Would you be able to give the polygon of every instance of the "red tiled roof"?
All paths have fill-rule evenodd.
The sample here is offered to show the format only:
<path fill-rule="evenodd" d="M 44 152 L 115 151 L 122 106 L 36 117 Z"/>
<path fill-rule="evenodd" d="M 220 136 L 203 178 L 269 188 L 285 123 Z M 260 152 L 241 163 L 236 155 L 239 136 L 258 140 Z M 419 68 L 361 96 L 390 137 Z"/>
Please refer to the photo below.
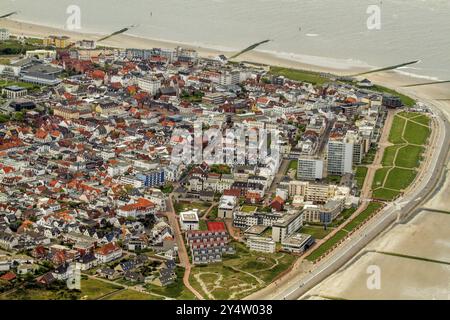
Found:
<path fill-rule="evenodd" d="M 16 277 L 16 276 L 13 272 L 9 272 L 0 277 L 1 281 L 2 280 L 10 281 L 15 279 Z"/>

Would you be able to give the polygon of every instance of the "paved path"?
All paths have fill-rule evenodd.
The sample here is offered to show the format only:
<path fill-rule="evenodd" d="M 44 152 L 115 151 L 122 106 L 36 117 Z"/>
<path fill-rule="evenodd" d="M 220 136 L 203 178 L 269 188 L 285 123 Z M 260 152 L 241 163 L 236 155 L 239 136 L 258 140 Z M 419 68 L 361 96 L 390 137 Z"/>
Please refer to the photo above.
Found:
<path fill-rule="evenodd" d="M 181 230 L 179 225 L 178 218 L 174 209 L 172 195 L 169 195 L 167 211 L 166 211 L 165 215 L 168 219 L 170 225 L 174 233 L 175 239 L 177 243 L 178 248 L 178 252 L 180 263 L 185 269 L 185 272 L 183 278 L 183 282 L 186 288 L 190 290 L 198 299 L 203 300 L 203 296 L 194 288 L 190 284 L 189 279 L 191 270 L 191 266 L 188 255 L 184 240 L 182 236 Z"/>

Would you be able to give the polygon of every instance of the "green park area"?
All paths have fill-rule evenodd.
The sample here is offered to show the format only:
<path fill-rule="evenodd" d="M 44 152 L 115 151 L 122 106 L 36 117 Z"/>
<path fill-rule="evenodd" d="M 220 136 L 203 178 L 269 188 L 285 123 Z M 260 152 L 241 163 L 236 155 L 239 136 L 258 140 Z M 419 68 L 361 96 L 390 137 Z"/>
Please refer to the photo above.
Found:
<path fill-rule="evenodd" d="M 356 168 L 355 178 L 357 185 L 358 189 L 362 189 L 368 170 L 369 169 L 365 166 L 359 166 L 357 167 Z"/>
<path fill-rule="evenodd" d="M 236 250 L 235 254 L 228 256 L 224 256 L 223 262 L 201 266 L 196 266 L 191 270 L 190 281 L 191 285 L 203 295 L 207 299 L 222 299 L 226 300 L 235 299 L 240 299 L 260 289 L 274 281 L 274 279 L 288 269 L 297 258 L 291 254 L 283 253 L 268 254 L 251 251 L 242 243 L 233 242 L 232 244 Z"/>
<path fill-rule="evenodd" d="M 245 205 L 241 207 L 241 211 L 247 213 L 251 213 L 257 210 L 259 208 L 256 206 L 249 205 Z"/>
<path fill-rule="evenodd" d="M 177 279 L 173 283 L 166 286 L 161 287 L 153 284 L 146 284 L 145 289 L 151 294 L 155 296 L 154 299 L 162 298 L 166 299 L 187 300 L 195 300 L 196 298 L 192 292 L 184 286 L 183 280 L 184 272 L 184 268 L 178 267 L 176 270 Z"/>
<path fill-rule="evenodd" d="M 320 85 L 331 81 L 327 78 L 316 72 L 286 68 L 272 66 L 270 69 L 270 74 L 278 76 L 283 76 L 291 80 L 303 82 L 307 82 L 316 85 Z"/>
<path fill-rule="evenodd" d="M 35 283 L 30 282 L 11 291 L 0 295 L 0 300 L 75 300 L 79 299 L 88 300 L 94 300 L 99 299 L 123 288 L 122 286 L 113 284 L 99 280 L 83 278 L 81 281 L 81 290 L 68 290 L 65 282 L 55 283 L 48 287 L 43 287 Z"/>
<path fill-rule="evenodd" d="M 414 180 L 421 162 L 427 141 L 431 131 L 430 126 L 430 118 L 426 115 L 419 113 L 403 111 L 395 115 L 388 139 L 392 145 L 386 148 L 383 155 L 382 164 L 383 167 L 377 170 L 372 185 L 374 199 L 389 201 L 393 200 L 405 190 Z"/>
<path fill-rule="evenodd" d="M 157 295 L 143 293 L 133 290 L 127 289 L 123 289 L 125 290 L 120 290 L 104 298 L 104 300 L 163 300 L 166 298 L 159 296 L 155 296 Z"/>
<path fill-rule="evenodd" d="M 193 203 L 185 202 L 177 202 L 175 203 L 174 204 L 174 208 L 177 214 L 181 212 L 188 211 L 194 209 L 198 209 L 199 216 L 203 216 L 207 211 L 209 208 L 211 204 L 206 202 L 191 202 Z"/>

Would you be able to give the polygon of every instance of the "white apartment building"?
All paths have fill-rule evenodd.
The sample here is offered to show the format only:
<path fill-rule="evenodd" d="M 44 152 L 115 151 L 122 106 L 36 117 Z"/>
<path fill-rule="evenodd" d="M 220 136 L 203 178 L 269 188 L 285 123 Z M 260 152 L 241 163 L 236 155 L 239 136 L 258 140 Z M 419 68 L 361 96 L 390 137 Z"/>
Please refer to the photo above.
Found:
<path fill-rule="evenodd" d="M 6 29 L 2 28 L 1 30 L 0 28 L 0 41 L 2 41 L 9 40 L 10 38 L 10 33 L 8 29 Z"/>
<path fill-rule="evenodd" d="M 225 219 L 231 219 L 233 218 L 233 214 L 235 210 L 238 203 L 238 201 L 237 197 L 233 196 L 222 195 L 220 199 L 219 205 L 218 208 L 218 218 Z"/>
<path fill-rule="evenodd" d="M 328 159 L 327 170 L 329 175 L 342 175 L 348 173 L 352 173 L 354 141 L 345 137 L 343 139 L 337 139 L 329 140 L 328 145 Z"/>
<path fill-rule="evenodd" d="M 152 95 L 155 95 L 161 87 L 161 81 L 155 78 L 145 77 L 147 78 L 139 78 L 138 81 L 138 85 L 143 91 L 147 92 Z"/>
<path fill-rule="evenodd" d="M 32 50 L 26 51 L 26 58 L 31 58 L 36 57 L 40 60 L 49 60 L 56 59 L 56 50 L 45 50 L 41 49 L 39 50 Z"/>
<path fill-rule="evenodd" d="M 256 236 L 252 236 L 247 239 L 247 245 L 250 250 L 253 251 L 268 253 L 274 253 L 276 248 L 276 242 L 269 238 Z"/>
<path fill-rule="evenodd" d="M 228 71 L 221 73 L 219 80 L 219 84 L 224 85 L 235 85 L 239 84 L 240 80 L 240 72 L 238 71 L 233 71 L 231 72 Z"/>
<path fill-rule="evenodd" d="M 324 165 L 324 161 L 321 159 L 306 156 L 298 158 L 298 170 L 297 175 L 298 179 L 305 180 L 311 180 L 322 179 L 323 177 Z"/>
<path fill-rule="evenodd" d="M 292 211 L 287 213 L 284 217 L 280 219 L 275 223 L 273 224 L 272 229 L 272 239 L 276 242 L 282 242 L 286 238 L 294 233 L 302 227 L 303 223 L 303 211 Z"/>

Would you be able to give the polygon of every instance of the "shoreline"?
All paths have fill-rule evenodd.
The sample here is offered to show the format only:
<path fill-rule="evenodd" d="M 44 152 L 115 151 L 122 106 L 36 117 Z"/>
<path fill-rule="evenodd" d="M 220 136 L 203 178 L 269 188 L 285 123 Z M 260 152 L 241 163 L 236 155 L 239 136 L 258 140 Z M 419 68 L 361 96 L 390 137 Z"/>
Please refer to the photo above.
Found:
<path fill-rule="evenodd" d="M 353 59 L 338 59 L 330 57 L 312 56 L 299 53 L 279 52 L 259 48 L 249 52 L 233 60 L 240 62 L 244 61 L 273 66 L 303 70 L 335 74 L 340 76 L 352 74 L 377 68 L 380 66 L 372 66 L 362 61 Z M 157 47 L 173 49 L 178 46 L 196 50 L 200 56 L 205 58 L 212 57 L 222 54 L 227 55 L 238 51 L 231 48 L 222 48 L 218 46 L 214 46 L 161 39 L 153 39 L 127 33 L 115 36 L 102 42 L 103 45 L 114 48 L 126 48 L 147 49 Z M 67 30 L 53 26 L 32 23 L 24 21 L 12 19 L 5 19 L 0 22 L 0 26 L 9 29 L 12 35 L 21 35 L 31 37 L 42 38 L 52 34 L 69 36 L 74 41 L 85 39 L 90 40 L 95 40 L 107 34 L 90 31 L 79 32 Z M 427 80 L 432 81 L 439 81 L 437 77 L 411 73 L 408 68 L 400 69 L 391 72 L 399 76 L 408 79 L 414 79 L 411 83 L 415 83 Z"/>

